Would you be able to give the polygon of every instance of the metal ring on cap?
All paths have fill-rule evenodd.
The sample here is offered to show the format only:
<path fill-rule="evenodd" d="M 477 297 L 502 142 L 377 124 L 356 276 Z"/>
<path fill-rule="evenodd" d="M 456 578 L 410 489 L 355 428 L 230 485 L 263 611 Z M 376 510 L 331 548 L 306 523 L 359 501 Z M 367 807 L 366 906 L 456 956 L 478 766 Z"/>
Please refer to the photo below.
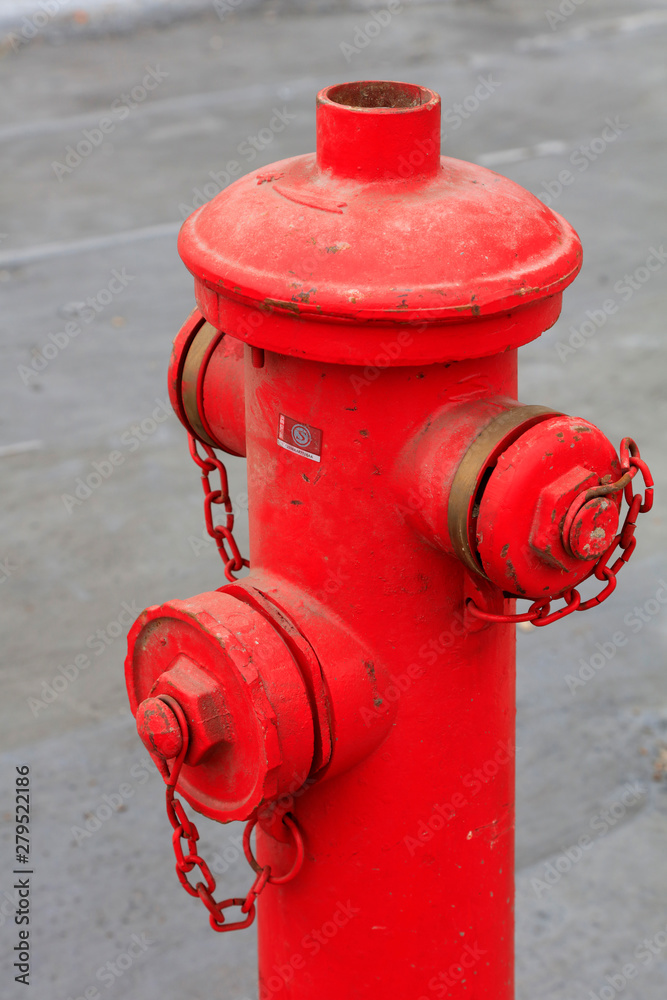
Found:
<path fill-rule="evenodd" d="M 289 815 L 284 815 L 283 821 L 292 834 L 296 848 L 296 855 L 293 865 L 285 875 L 279 876 L 270 875 L 267 880 L 271 884 L 278 885 L 291 881 L 299 872 L 304 861 L 305 851 L 303 839 L 296 823 Z M 259 876 L 263 870 L 253 855 L 250 839 L 253 830 L 258 821 L 256 817 L 248 822 L 245 828 L 243 838 L 243 845 L 246 858 L 253 869 Z"/>

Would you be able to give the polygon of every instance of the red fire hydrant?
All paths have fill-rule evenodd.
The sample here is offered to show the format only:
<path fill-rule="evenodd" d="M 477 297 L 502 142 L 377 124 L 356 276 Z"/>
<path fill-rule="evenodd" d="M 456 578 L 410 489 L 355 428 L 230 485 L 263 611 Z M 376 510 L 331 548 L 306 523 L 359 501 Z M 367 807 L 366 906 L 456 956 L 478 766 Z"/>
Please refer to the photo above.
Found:
<path fill-rule="evenodd" d="M 598 604 L 614 590 L 617 572 L 633 551 L 635 518 L 652 504 L 652 480 L 634 442 L 626 437 L 618 452 L 591 422 L 516 401 L 517 349 L 557 321 L 562 293 L 581 268 L 580 239 L 565 221 L 516 184 L 479 166 L 440 156 L 440 98 L 427 88 L 397 82 L 357 82 L 328 87 L 317 96 L 317 154 L 294 157 L 242 177 L 186 220 L 179 239 L 180 255 L 194 276 L 197 307 L 176 338 L 170 374 L 170 394 L 203 477 L 207 526 L 224 559 L 227 584 L 216 591 L 146 609 L 130 633 L 126 679 L 140 734 L 166 779 L 179 879 L 206 904 L 214 930 L 227 931 L 252 923 L 258 895 L 260 1000 L 415 1000 L 442 997 L 511 1000 L 513 992 L 515 621 L 543 625 Z M 222 902 L 177 789 L 195 810 L 220 821 L 246 820 L 245 853 L 256 874 L 250 893 Z M 225 470 L 214 449 L 247 457 L 251 572 L 235 580 L 246 563 L 236 546 Z M 576 587 L 590 576 L 600 589 L 585 601 Z M 644 477 L 644 495 L 632 492 L 637 471 Z M 515 598 L 531 602 L 525 613 L 515 613 Z M 623 495 L 630 507 L 619 529 Z"/>

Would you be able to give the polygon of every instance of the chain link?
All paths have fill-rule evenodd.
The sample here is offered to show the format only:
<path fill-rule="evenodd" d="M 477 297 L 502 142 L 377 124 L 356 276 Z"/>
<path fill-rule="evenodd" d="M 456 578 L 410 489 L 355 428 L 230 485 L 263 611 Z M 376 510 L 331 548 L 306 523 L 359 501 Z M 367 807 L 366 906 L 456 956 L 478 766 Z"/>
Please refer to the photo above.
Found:
<path fill-rule="evenodd" d="M 199 833 L 195 824 L 189 819 L 182 803 L 174 794 L 188 746 L 188 727 L 184 712 L 176 700 L 168 695 L 160 695 L 161 700 L 168 704 L 178 719 L 183 737 L 182 748 L 165 775 L 167 816 L 173 829 L 172 842 L 176 860 L 176 873 L 182 886 L 189 895 L 199 897 L 209 912 L 209 921 L 213 931 L 222 932 L 242 929 L 251 925 L 255 917 L 255 907 L 256 899 L 268 883 L 279 885 L 292 880 L 299 872 L 303 863 L 305 852 L 303 838 L 295 820 L 286 814 L 284 821 L 292 835 L 296 850 L 295 860 L 290 870 L 283 876 L 272 876 L 270 865 L 260 866 L 254 858 L 250 844 L 250 838 L 257 821 L 255 817 L 246 824 L 243 838 L 244 852 L 256 874 L 256 878 L 246 896 L 242 898 L 231 898 L 218 902 L 213 898 L 217 888 L 215 878 L 205 860 L 198 854 L 197 845 Z M 239 906 L 244 917 L 236 922 L 227 923 L 223 911 L 234 906 Z M 193 885 L 187 876 L 197 867 L 203 878 Z M 187 841 L 187 851 L 183 846 L 183 841 Z"/>
<path fill-rule="evenodd" d="M 609 597 L 616 587 L 618 572 L 630 558 L 636 546 L 635 528 L 638 515 L 650 511 L 652 507 L 654 482 L 647 464 L 641 459 L 639 449 L 633 439 L 626 437 L 621 443 L 620 450 L 621 468 L 624 474 L 616 482 L 595 487 L 583 492 L 574 502 L 565 521 L 570 524 L 582 506 L 591 499 L 622 491 L 629 506 L 623 526 L 606 552 L 602 555 L 589 575 L 607 583 L 599 593 L 583 603 L 578 589 L 571 588 L 562 594 L 566 604 L 554 612 L 550 611 L 550 599 L 541 599 L 533 602 L 527 612 L 520 614 L 493 614 L 478 607 L 472 598 L 467 600 L 466 608 L 475 618 L 494 623 L 511 623 L 528 622 L 541 627 L 558 620 L 576 611 L 585 611 L 600 604 Z M 639 471 L 642 475 L 645 487 L 644 495 L 633 493 L 632 481 Z M 611 567 L 607 564 L 618 547 L 622 551 Z"/>
<path fill-rule="evenodd" d="M 199 441 L 194 435 L 189 434 L 189 446 L 191 456 L 200 469 L 203 490 L 205 495 L 204 508 L 205 520 L 207 532 L 214 540 L 224 564 L 225 577 L 232 582 L 237 578 L 233 574 L 250 565 L 249 561 L 241 557 L 239 549 L 233 535 L 234 517 L 231 499 L 229 495 L 227 474 L 225 466 L 221 460 L 217 458 L 212 447 Z M 214 525 L 213 520 L 213 504 L 223 505 L 226 515 L 226 524 Z M 211 489 L 210 474 L 217 470 L 219 475 L 220 489 Z M 199 444 L 204 449 L 205 457 L 201 456 L 198 449 Z"/>
<path fill-rule="evenodd" d="M 252 818 L 246 826 L 244 833 L 244 851 L 257 876 L 245 898 L 230 898 L 219 902 L 215 901 L 216 881 L 206 862 L 197 852 L 198 831 L 194 823 L 189 820 L 181 802 L 175 797 L 175 789 L 187 748 L 187 722 L 181 709 L 174 699 L 164 696 L 177 715 L 184 737 L 183 746 L 171 769 L 168 773 L 166 795 L 167 814 L 174 831 L 172 841 L 176 859 L 176 872 L 182 886 L 190 895 L 199 897 L 208 910 L 211 927 L 219 932 L 243 929 L 251 925 L 255 917 L 257 898 L 267 883 L 282 884 L 292 879 L 298 874 L 304 859 L 303 839 L 295 821 L 287 814 L 283 819 L 292 834 L 296 848 L 295 862 L 289 872 L 279 877 L 271 877 L 271 866 L 260 867 L 255 860 L 250 847 L 250 837 L 257 820 Z M 242 557 L 233 534 L 234 518 L 225 465 L 216 456 L 212 448 L 189 433 L 190 454 L 200 470 L 204 497 L 204 512 L 207 532 L 214 539 L 224 564 L 225 575 L 230 582 L 236 579 L 234 574 L 250 564 Z M 225 922 L 224 910 L 237 905 L 245 917 L 233 923 Z M 213 504 L 224 506 L 226 522 L 216 526 L 213 521 Z M 197 867 L 204 879 L 193 885 L 186 876 Z M 213 490 L 210 480 L 211 473 L 217 470 L 221 487 Z M 182 841 L 187 841 L 187 853 L 183 850 Z M 200 445 L 204 451 L 204 457 L 199 452 Z"/>

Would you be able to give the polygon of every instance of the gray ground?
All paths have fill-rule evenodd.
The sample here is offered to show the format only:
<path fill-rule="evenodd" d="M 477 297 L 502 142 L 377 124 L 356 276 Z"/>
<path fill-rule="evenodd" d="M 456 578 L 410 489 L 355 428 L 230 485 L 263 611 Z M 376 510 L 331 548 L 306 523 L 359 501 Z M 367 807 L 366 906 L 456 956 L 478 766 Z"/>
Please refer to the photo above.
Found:
<path fill-rule="evenodd" d="M 629 295 L 613 288 L 667 239 L 665 188 L 667 4 L 592 0 L 561 5 L 570 14 L 550 27 L 543 0 L 499 3 L 411 4 L 347 63 L 340 48 L 370 16 L 340 4 L 259 4 L 220 20 L 215 13 L 113 36 L 47 27 L 30 43 L 4 46 L 0 66 L 0 140 L 5 163 L 0 188 L 0 276 L 3 294 L 0 447 L 35 441 L 34 449 L 0 456 L 3 479 L 0 622 L 3 638 L 1 729 L 2 734 L 0 886 L 2 997 L 29 995 L 12 981 L 11 792 L 14 764 L 31 764 L 35 812 L 34 986 L 30 995 L 48 1000 L 104 995 L 145 1000 L 240 999 L 254 995 L 254 932 L 220 938 L 209 931 L 199 904 L 186 898 L 174 879 L 160 780 L 145 764 L 124 696 L 124 603 L 136 608 L 220 586 L 221 566 L 210 548 L 196 555 L 190 539 L 202 537 L 201 491 L 180 426 L 172 414 L 140 442 L 131 430 L 166 399 L 165 372 L 171 338 L 192 306 L 191 279 L 178 259 L 174 240 L 184 207 L 279 107 L 296 116 L 251 166 L 313 148 L 315 89 L 344 78 L 404 78 L 438 89 L 446 109 L 473 92 L 480 75 L 496 81 L 494 92 L 444 143 L 449 154 L 491 165 L 537 193 L 557 190 L 562 170 L 572 179 L 551 203 L 577 227 L 585 247 L 584 271 L 567 293 L 559 325 L 522 352 L 522 397 L 595 420 L 615 442 L 631 433 L 650 459 L 660 492 L 657 509 L 640 523 L 638 550 L 606 606 L 547 628 L 519 632 L 517 956 L 519 1000 L 606 1000 L 664 1000 L 667 977 L 667 887 L 667 697 L 663 668 L 667 596 L 663 506 L 666 360 L 662 332 L 667 296 L 664 266 Z M 91 155 L 58 181 L 52 168 L 123 92 L 140 82 L 149 67 L 169 74 Z M 216 855 L 221 883 L 235 895 L 249 880 L 233 841 L 240 829 L 204 824 L 204 848 Z M 61 497 L 117 447 L 125 459 L 91 496 L 68 512 Z M 594 335 L 560 359 L 557 348 L 610 298 L 618 307 Z M 106 289 L 114 269 L 129 276 L 124 289 L 89 323 L 81 303 Z M 70 320 L 82 331 L 36 374 L 30 362 Z M 134 934 L 151 942 L 121 977 L 96 972 L 128 949 Z M 609 117 L 619 133 L 583 171 L 576 150 L 600 136 Z M 47 706 L 52 679 L 81 652 L 91 661 Z M 590 680 L 571 691 L 566 679 L 600 650 L 609 658 Z M 243 463 L 231 461 L 232 496 L 245 491 Z M 579 861 L 574 846 L 583 834 L 591 838 Z"/>

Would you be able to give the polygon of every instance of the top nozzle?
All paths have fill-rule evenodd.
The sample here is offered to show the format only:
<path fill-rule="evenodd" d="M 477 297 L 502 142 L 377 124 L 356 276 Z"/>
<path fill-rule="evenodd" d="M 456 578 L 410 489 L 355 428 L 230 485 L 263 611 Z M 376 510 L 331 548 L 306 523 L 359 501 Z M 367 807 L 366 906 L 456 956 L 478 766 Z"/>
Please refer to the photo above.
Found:
<path fill-rule="evenodd" d="M 425 177 L 432 177 L 438 172 L 440 161 L 440 129 L 441 107 L 439 95 L 427 88 L 412 84 L 392 81 L 360 81 L 330 86 L 319 92 L 317 99 L 317 162 L 321 171 L 331 171 L 334 175 L 367 181 Z"/>

